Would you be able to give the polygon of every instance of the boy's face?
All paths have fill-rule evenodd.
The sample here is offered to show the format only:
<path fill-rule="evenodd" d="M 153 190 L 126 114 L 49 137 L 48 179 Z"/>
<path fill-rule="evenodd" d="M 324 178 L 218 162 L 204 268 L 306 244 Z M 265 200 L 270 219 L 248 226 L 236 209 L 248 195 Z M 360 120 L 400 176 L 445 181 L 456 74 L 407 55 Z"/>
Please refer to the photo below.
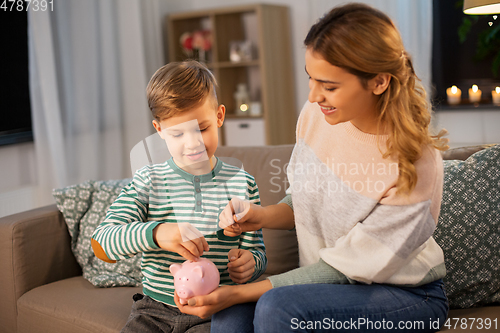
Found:
<path fill-rule="evenodd" d="M 185 111 L 173 117 L 160 121 L 153 120 L 153 125 L 160 135 L 166 142 L 169 150 L 176 164 L 185 171 L 196 175 L 205 174 L 211 171 L 212 167 L 211 162 L 218 145 L 218 128 L 222 126 L 225 115 L 225 107 L 221 104 L 215 111 L 213 101 L 211 95 L 205 99 L 204 103 L 188 111 Z"/>

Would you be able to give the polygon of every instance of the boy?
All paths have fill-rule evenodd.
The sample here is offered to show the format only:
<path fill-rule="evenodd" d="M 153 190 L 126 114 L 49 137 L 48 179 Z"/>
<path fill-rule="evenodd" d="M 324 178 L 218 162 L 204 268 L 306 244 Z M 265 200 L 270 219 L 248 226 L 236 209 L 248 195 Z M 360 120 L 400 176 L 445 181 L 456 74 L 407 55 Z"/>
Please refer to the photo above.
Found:
<path fill-rule="evenodd" d="M 220 272 L 221 284 L 242 283 L 254 280 L 264 272 L 267 262 L 261 230 L 243 234 L 237 237 L 226 237 L 218 226 L 219 215 L 233 197 L 260 204 L 258 189 L 253 177 L 239 169 L 224 163 L 214 156 L 218 142 L 218 128 L 222 126 L 225 115 L 225 105 L 218 105 L 215 78 L 205 66 L 195 61 L 166 64 L 154 74 L 147 87 L 148 103 L 153 115 L 153 127 L 166 142 L 172 158 L 164 163 L 144 167 L 136 172 L 131 183 L 123 189 L 116 201 L 110 206 L 105 219 L 97 228 L 92 237 L 92 246 L 97 257 L 108 262 L 130 257 L 142 251 L 143 294 L 134 294 L 134 303 L 130 317 L 122 332 L 173 331 L 182 332 L 191 328 L 197 332 L 210 332 L 210 321 L 181 313 L 175 305 L 173 277 L 169 270 L 171 264 L 199 258 L 203 254 L 215 263 Z"/>

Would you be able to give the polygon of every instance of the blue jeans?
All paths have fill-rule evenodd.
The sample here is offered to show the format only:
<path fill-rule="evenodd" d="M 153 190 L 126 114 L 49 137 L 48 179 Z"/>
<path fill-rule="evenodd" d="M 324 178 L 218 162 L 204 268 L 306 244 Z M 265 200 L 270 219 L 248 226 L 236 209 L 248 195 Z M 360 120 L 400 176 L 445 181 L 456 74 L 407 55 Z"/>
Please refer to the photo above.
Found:
<path fill-rule="evenodd" d="M 422 286 L 410 288 L 378 284 L 366 285 L 362 284 L 348 285 L 324 284 L 298 285 L 275 288 L 265 293 L 257 303 L 240 304 L 221 311 L 212 316 L 211 332 L 221 333 L 232 332 L 320 332 L 328 331 L 351 332 L 389 332 L 393 330 L 403 332 L 434 332 L 439 330 L 447 318 L 448 304 L 442 279 Z"/>

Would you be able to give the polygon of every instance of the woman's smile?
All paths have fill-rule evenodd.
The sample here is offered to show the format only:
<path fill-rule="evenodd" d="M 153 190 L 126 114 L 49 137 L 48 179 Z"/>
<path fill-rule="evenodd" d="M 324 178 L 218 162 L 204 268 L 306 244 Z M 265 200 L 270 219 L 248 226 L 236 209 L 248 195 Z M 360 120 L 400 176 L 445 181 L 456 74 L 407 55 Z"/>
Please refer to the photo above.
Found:
<path fill-rule="evenodd" d="M 319 104 L 321 108 L 321 110 L 325 116 L 333 114 L 333 113 L 338 110 L 334 107 L 327 107 L 320 104 Z"/>

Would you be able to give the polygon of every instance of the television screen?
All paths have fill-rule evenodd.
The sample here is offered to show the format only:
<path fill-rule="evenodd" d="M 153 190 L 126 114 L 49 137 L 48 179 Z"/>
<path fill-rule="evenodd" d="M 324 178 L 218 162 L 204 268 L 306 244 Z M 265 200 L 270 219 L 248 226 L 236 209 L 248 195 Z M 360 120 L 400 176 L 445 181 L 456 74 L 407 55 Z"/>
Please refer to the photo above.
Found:
<path fill-rule="evenodd" d="M 33 141 L 30 103 L 28 61 L 28 20 L 26 11 L 7 11 L 1 13 L 0 26 L 0 44 L 2 48 L 0 59 L 0 84 L 1 100 L 0 123 L 0 145 L 5 145 L 29 141 Z"/>

